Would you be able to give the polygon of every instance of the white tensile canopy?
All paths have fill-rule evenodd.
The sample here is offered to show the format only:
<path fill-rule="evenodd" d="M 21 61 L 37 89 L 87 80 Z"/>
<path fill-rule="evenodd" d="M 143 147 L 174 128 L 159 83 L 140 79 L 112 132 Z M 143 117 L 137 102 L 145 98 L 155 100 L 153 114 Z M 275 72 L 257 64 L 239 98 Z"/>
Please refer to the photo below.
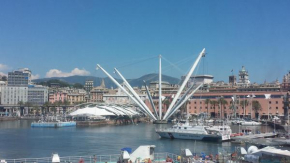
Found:
<path fill-rule="evenodd" d="M 137 115 L 139 114 L 135 111 L 131 109 L 130 110 L 132 111 L 128 111 L 129 109 L 127 106 L 126 109 L 118 106 L 119 107 L 113 106 L 95 106 L 93 107 L 87 107 L 80 109 L 77 110 L 71 113 L 70 112 L 70 116 L 88 115 L 99 116 L 122 116 L 126 115 L 131 116 Z"/>

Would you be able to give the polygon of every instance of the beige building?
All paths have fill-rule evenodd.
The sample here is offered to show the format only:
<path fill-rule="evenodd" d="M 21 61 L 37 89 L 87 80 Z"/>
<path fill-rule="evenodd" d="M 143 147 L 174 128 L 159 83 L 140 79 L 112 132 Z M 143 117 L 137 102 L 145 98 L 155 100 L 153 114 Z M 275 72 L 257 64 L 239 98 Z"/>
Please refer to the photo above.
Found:
<path fill-rule="evenodd" d="M 82 89 L 77 89 L 75 90 L 70 91 L 67 95 L 67 100 L 71 103 L 69 104 L 74 104 L 72 105 L 85 102 L 86 91 Z"/>

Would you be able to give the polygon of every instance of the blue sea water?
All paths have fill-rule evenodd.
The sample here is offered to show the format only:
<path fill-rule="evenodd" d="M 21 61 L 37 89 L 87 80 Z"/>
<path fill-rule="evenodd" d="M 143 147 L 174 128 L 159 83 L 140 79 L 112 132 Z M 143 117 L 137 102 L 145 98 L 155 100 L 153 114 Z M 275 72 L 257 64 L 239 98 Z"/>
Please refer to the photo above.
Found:
<path fill-rule="evenodd" d="M 26 120 L 20 120 L 16 121 L 10 121 L 0 122 L 0 158 L 11 159 L 20 158 L 43 157 L 50 157 L 52 153 L 56 152 L 61 156 L 103 155 L 115 154 L 119 154 L 121 149 L 125 147 L 130 147 L 134 150 L 141 145 L 156 145 L 155 152 L 169 152 L 179 154 L 181 149 L 188 148 L 193 152 L 199 153 L 202 152 L 216 154 L 220 148 L 227 150 L 234 150 L 235 146 L 229 142 L 217 143 L 219 142 L 206 142 L 189 140 L 167 139 L 161 139 L 155 132 L 155 127 L 161 127 L 151 124 L 143 123 L 136 125 L 123 125 L 113 126 L 113 125 L 93 127 L 79 127 L 57 128 L 31 128 L 30 125 L 32 121 Z M 236 132 L 237 128 L 233 128 L 234 132 Z"/>

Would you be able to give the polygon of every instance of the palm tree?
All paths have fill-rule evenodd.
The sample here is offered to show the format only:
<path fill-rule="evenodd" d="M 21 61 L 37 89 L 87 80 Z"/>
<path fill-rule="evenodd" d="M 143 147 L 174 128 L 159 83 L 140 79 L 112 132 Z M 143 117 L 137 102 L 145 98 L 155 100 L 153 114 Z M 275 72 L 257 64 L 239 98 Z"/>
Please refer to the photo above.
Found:
<path fill-rule="evenodd" d="M 224 111 L 224 106 L 228 104 L 228 102 L 222 97 L 220 98 L 219 98 L 218 102 L 221 106 L 221 113 L 220 114 L 222 119 L 223 116 L 223 112 L 224 114 L 223 109 Z"/>
<path fill-rule="evenodd" d="M 259 101 L 254 100 L 253 102 L 252 100 L 252 108 L 255 113 L 255 117 L 257 118 L 257 116 L 256 116 L 258 112 L 262 110 L 261 103 L 260 105 Z"/>
<path fill-rule="evenodd" d="M 168 100 L 167 98 L 162 102 L 163 104 L 164 106 L 165 104 L 165 110 L 164 108 L 165 112 L 166 112 L 170 104 L 169 98 Z"/>
<path fill-rule="evenodd" d="M 240 101 L 240 106 L 243 107 L 244 107 L 244 114 L 245 112 L 244 116 L 248 115 L 247 114 L 246 112 L 246 108 L 249 104 L 249 103 L 247 99 L 243 100 Z"/>
<path fill-rule="evenodd" d="M 210 99 L 206 99 L 205 102 L 205 103 L 207 106 L 207 115 L 209 115 L 209 106 L 207 105 L 211 104 L 211 100 Z"/>
<path fill-rule="evenodd" d="M 211 99 L 210 104 L 213 105 L 214 109 L 214 117 L 216 117 L 216 114 L 215 109 L 216 109 L 215 106 L 218 105 L 218 101 L 214 100 L 212 100 Z"/>

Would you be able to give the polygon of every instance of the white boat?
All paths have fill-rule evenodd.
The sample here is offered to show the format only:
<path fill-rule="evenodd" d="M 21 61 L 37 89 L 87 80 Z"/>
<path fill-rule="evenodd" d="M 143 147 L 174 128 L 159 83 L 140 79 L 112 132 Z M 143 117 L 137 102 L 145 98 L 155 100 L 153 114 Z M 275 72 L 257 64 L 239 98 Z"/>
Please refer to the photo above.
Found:
<path fill-rule="evenodd" d="M 189 139 L 193 140 L 212 141 L 223 141 L 228 140 L 230 139 L 231 131 L 230 127 L 225 125 L 226 126 L 215 126 L 191 125 L 187 122 L 184 124 L 179 124 L 175 125 L 170 128 L 162 129 L 156 129 L 156 133 L 160 135 L 160 137 L 174 139 Z"/>
<path fill-rule="evenodd" d="M 258 126 L 263 124 L 261 122 L 249 121 L 244 121 L 240 123 L 240 125 L 247 126 Z"/>

